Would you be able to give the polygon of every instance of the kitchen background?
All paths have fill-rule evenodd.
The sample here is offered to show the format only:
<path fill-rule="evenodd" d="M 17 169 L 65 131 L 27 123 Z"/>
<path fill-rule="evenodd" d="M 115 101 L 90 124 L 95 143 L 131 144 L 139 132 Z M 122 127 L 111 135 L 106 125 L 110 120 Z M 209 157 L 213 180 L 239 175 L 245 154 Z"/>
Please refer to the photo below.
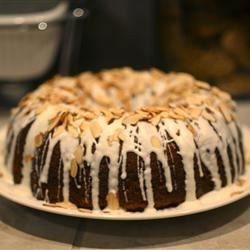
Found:
<path fill-rule="evenodd" d="M 125 66 L 130 66 L 137 69 L 146 69 L 152 67 L 157 67 L 166 71 L 183 71 L 191 73 L 198 78 L 219 86 L 233 94 L 235 98 L 244 99 L 250 98 L 250 1 L 246 0 L 231 1 L 221 0 L 125 0 L 74 0 L 70 1 L 56 0 L 0 0 L 0 100 L 1 108 L 11 107 L 28 91 L 37 87 L 40 83 L 56 74 L 69 75 L 74 75 L 82 71 Z"/>

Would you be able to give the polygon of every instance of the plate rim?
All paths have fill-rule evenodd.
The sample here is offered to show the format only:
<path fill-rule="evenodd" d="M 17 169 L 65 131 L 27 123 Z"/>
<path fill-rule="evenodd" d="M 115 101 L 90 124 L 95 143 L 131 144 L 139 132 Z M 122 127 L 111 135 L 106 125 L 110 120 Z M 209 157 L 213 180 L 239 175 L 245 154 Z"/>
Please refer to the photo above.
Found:
<path fill-rule="evenodd" d="M 193 203 L 200 203 L 200 207 L 195 209 L 187 208 L 180 208 L 181 205 L 175 208 L 169 208 L 161 210 L 157 210 L 153 209 L 149 211 L 141 212 L 128 212 L 120 210 L 117 212 L 113 212 L 107 213 L 104 211 L 90 211 L 82 212 L 76 209 L 72 209 L 56 207 L 53 207 L 42 205 L 46 202 L 37 200 L 31 196 L 17 196 L 15 189 L 12 189 L 12 191 L 5 193 L 4 191 L 12 186 L 14 187 L 14 184 L 9 183 L 5 180 L 4 175 L 0 180 L 0 195 L 6 199 L 17 204 L 37 210 L 54 214 L 64 215 L 65 216 L 82 218 L 104 220 L 116 220 L 120 221 L 131 220 L 150 220 L 171 218 L 191 215 L 208 211 L 228 205 L 248 196 L 250 193 L 250 165 L 245 168 L 247 169 L 246 174 L 242 177 L 246 179 L 245 187 L 240 189 L 238 185 L 234 183 L 227 187 L 221 189 L 217 191 L 212 191 L 198 199 L 197 200 L 188 202 L 189 204 Z M 220 193 L 224 192 L 225 188 L 231 189 L 235 188 L 239 188 L 241 191 L 241 193 L 225 199 L 216 202 L 211 204 L 202 204 L 201 201 L 205 199 L 209 195 L 214 195 L 218 196 Z"/>

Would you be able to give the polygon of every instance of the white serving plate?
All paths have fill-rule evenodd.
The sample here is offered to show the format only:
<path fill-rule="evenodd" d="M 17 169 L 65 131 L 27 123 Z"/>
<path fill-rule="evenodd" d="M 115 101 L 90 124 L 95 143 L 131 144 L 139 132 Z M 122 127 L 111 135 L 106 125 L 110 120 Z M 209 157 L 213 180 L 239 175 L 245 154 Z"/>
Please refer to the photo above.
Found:
<path fill-rule="evenodd" d="M 104 211 L 87 211 L 89 210 L 80 211 L 75 208 L 66 208 L 46 206 L 44 201 L 39 201 L 32 197 L 29 191 L 24 187 L 13 184 L 11 177 L 5 169 L 3 162 L 3 154 L 1 150 L 0 155 L 0 171 L 3 175 L 0 179 L 0 194 L 1 196 L 18 204 L 46 212 L 68 216 L 93 219 L 112 220 L 149 220 L 176 217 L 194 214 L 218 208 L 237 201 L 249 195 L 250 193 L 250 165 L 246 166 L 247 170 L 245 175 L 241 177 L 241 185 L 236 183 L 217 191 L 213 191 L 203 196 L 198 200 L 186 202 L 175 208 L 172 208 L 161 210 L 148 209 L 142 213 L 138 212 L 134 213 L 121 210 L 113 211 L 108 210 Z M 1 142 L 3 131 L 0 131 L 0 145 L 2 145 L 3 141 Z"/>

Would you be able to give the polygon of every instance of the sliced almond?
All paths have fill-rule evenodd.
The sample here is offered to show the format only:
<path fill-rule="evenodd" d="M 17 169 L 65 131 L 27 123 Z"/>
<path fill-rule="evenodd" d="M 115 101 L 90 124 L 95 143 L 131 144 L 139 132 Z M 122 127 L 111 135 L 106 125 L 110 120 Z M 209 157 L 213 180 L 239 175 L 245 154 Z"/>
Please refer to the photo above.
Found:
<path fill-rule="evenodd" d="M 215 116 L 205 110 L 203 110 L 202 113 L 202 117 L 207 120 L 211 122 L 215 122 L 216 120 L 216 118 L 214 117 Z"/>
<path fill-rule="evenodd" d="M 190 114 L 191 118 L 196 119 L 200 117 L 201 113 L 201 109 L 197 108 L 190 108 L 189 111 L 189 116 Z"/>
<path fill-rule="evenodd" d="M 151 139 L 151 143 L 153 147 L 158 148 L 158 149 L 162 147 L 161 142 L 159 138 L 155 136 L 152 136 Z"/>
<path fill-rule="evenodd" d="M 203 89 L 208 90 L 212 87 L 210 85 L 205 82 L 199 81 L 195 81 L 195 85 L 200 88 Z"/>
<path fill-rule="evenodd" d="M 78 208 L 78 211 L 84 213 L 92 213 L 92 211 L 87 209 L 82 208 Z"/>
<path fill-rule="evenodd" d="M 61 207 L 55 203 L 43 203 L 42 205 L 47 207 L 51 207 L 58 208 Z"/>
<path fill-rule="evenodd" d="M 80 135 L 79 134 L 78 130 L 74 127 L 70 125 L 67 127 L 67 130 L 72 137 L 76 138 Z"/>
<path fill-rule="evenodd" d="M 230 101 L 231 100 L 231 96 L 227 93 L 222 91 L 218 88 L 217 87 L 213 87 L 212 89 L 212 93 L 218 97 L 219 97 L 226 101 Z"/>
<path fill-rule="evenodd" d="M 83 116 L 86 120 L 91 120 L 95 118 L 96 117 L 94 113 L 90 112 L 85 112 L 84 111 Z"/>
<path fill-rule="evenodd" d="M 98 138 L 101 134 L 102 133 L 102 129 L 101 127 L 97 121 L 94 121 L 90 123 L 90 129 L 92 134 L 94 138 Z"/>
<path fill-rule="evenodd" d="M 45 111 L 46 110 L 48 105 L 41 105 L 37 108 L 36 109 L 36 114 L 38 115 Z"/>
<path fill-rule="evenodd" d="M 89 126 L 88 123 L 84 122 L 82 122 L 80 126 L 80 130 L 83 132 L 88 129 Z"/>
<path fill-rule="evenodd" d="M 187 127 L 190 132 L 195 136 L 197 135 L 197 133 L 194 127 L 189 123 L 188 125 L 187 123 Z"/>
<path fill-rule="evenodd" d="M 232 120 L 231 111 L 230 113 L 229 108 L 225 106 L 225 105 L 221 103 L 219 106 L 219 108 L 224 117 L 227 122 L 230 122 Z"/>
<path fill-rule="evenodd" d="M 161 115 L 158 115 L 154 116 L 154 117 L 150 119 L 150 122 L 155 126 L 160 123 L 161 119 Z"/>
<path fill-rule="evenodd" d="M 43 135 L 44 134 L 40 133 L 39 134 L 35 136 L 35 145 L 36 147 L 40 147 L 42 145 L 43 141 Z"/>
<path fill-rule="evenodd" d="M 122 141 L 125 141 L 126 140 L 126 136 L 123 129 L 121 128 L 117 128 L 119 129 L 116 129 L 115 133 L 116 133 L 118 138 Z"/>
<path fill-rule="evenodd" d="M 76 148 L 74 155 L 75 155 L 75 159 L 78 164 L 81 164 L 83 160 L 83 149 L 79 144 Z"/>
<path fill-rule="evenodd" d="M 172 111 L 173 112 L 169 112 L 169 117 L 173 119 L 179 120 L 183 120 L 186 118 L 184 117 L 183 116 L 176 113 Z"/>
<path fill-rule="evenodd" d="M 133 114 L 128 116 L 123 119 L 123 124 L 129 124 L 134 125 L 138 123 L 138 121 L 142 120 L 140 119 L 145 119 L 143 118 L 145 117 L 140 114 Z"/>
<path fill-rule="evenodd" d="M 67 115 L 67 113 L 65 112 L 59 112 L 57 115 L 49 120 L 49 130 L 51 130 L 58 125 L 59 122 L 63 122 L 65 118 Z"/>
<path fill-rule="evenodd" d="M 53 137 L 57 137 L 64 133 L 65 131 L 64 125 L 63 127 L 62 125 L 57 127 L 56 127 L 53 134 Z"/>
<path fill-rule="evenodd" d="M 178 115 L 184 118 L 188 117 L 187 116 L 187 113 L 182 109 L 178 107 L 174 109 L 174 112 Z"/>
<path fill-rule="evenodd" d="M 120 206 L 119 207 L 119 202 L 116 194 L 111 192 L 109 192 L 106 198 L 108 204 L 108 208 L 110 208 L 112 210 L 118 210 Z"/>
<path fill-rule="evenodd" d="M 122 108 L 113 108 L 109 110 L 111 111 L 110 112 L 114 114 L 115 115 L 120 116 L 124 114 L 125 110 Z"/>
<path fill-rule="evenodd" d="M 71 162 L 70 174 L 74 179 L 77 175 L 78 169 L 78 165 L 76 161 L 76 160 L 73 159 Z"/>
<path fill-rule="evenodd" d="M 65 202 L 58 202 L 54 205 L 56 205 L 61 208 L 68 209 L 76 209 L 77 208 L 73 203 L 64 201 Z"/>

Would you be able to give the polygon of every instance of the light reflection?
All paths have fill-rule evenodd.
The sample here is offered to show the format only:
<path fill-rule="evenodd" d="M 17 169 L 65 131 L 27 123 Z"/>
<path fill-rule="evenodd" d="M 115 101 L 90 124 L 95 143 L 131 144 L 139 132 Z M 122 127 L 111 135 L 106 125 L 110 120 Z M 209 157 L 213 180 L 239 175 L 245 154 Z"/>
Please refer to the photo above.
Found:
<path fill-rule="evenodd" d="M 84 10 L 80 8 L 77 8 L 73 10 L 73 15 L 76 17 L 80 17 L 84 15 Z"/>
<path fill-rule="evenodd" d="M 42 22 L 38 24 L 38 29 L 42 31 L 47 29 L 47 23 L 46 22 Z"/>

